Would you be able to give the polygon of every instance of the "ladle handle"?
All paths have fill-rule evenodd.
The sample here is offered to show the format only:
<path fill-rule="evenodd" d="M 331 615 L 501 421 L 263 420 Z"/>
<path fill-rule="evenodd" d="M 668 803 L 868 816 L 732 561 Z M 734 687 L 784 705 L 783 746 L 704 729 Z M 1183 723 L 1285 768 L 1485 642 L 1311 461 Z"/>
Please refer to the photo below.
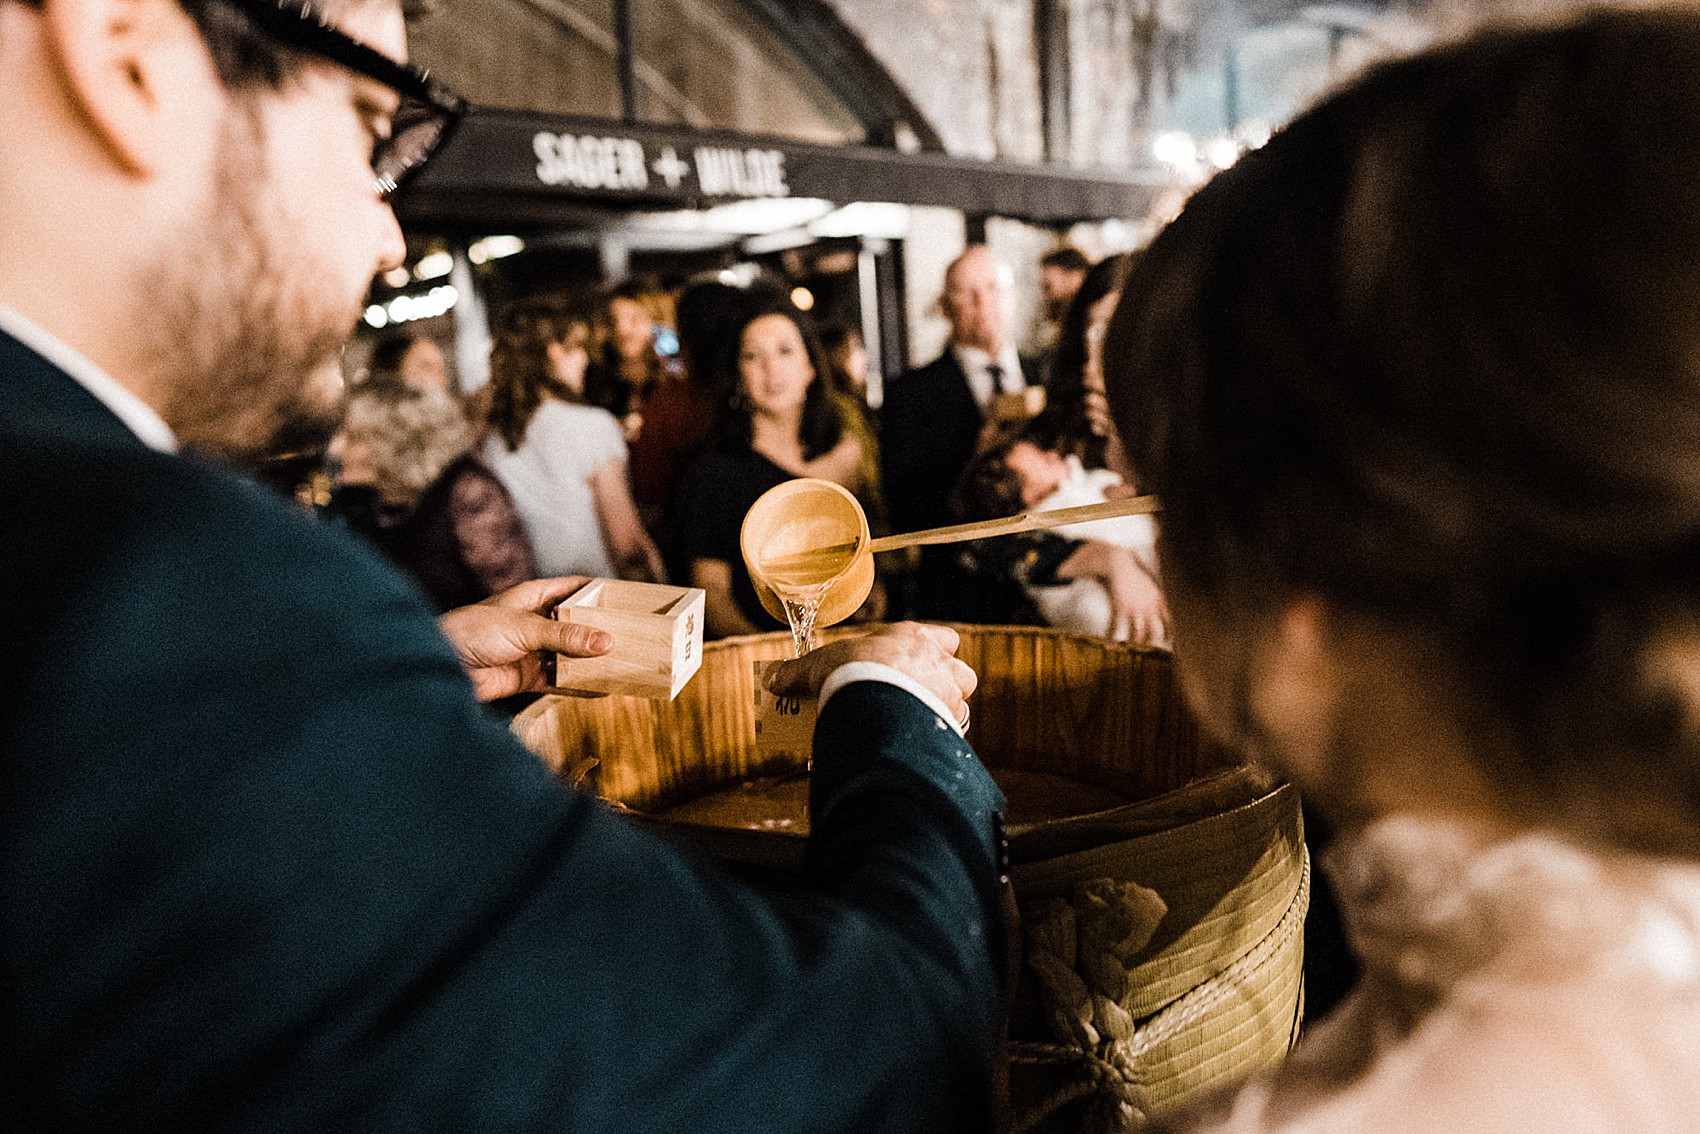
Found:
<path fill-rule="evenodd" d="M 1157 512 L 1160 500 L 1152 494 L 1111 500 L 1099 503 L 1068 508 L 1025 513 L 1016 516 L 972 522 L 874 538 L 869 543 L 869 551 L 876 554 L 908 547 L 945 544 L 1066 526 L 1103 519 Z"/>

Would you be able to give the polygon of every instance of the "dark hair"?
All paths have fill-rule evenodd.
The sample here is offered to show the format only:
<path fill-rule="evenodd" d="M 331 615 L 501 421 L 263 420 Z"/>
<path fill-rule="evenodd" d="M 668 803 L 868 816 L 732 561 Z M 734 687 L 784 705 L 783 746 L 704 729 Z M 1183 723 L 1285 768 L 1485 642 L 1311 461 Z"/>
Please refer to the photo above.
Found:
<path fill-rule="evenodd" d="M 1093 265 L 1093 261 L 1077 248 L 1065 245 L 1049 252 L 1042 256 L 1039 261 L 1041 268 L 1052 267 L 1071 272 L 1087 272 Z"/>
<path fill-rule="evenodd" d="M 1022 477 L 1008 464 L 1008 456 L 1017 443 L 1028 443 L 1025 438 L 1010 438 L 999 442 L 975 457 L 965 469 L 954 488 L 951 497 L 951 515 L 964 522 L 1000 518 L 1019 514 L 1025 511 Z"/>
<path fill-rule="evenodd" d="M 718 379 L 717 370 L 726 351 L 729 338 L 739 331 L 746 298 L 742 289 L 712 278 L 688 284 L 681 292 L 675 304 L 675 319 L 679 345 L 679 356 L 686 379 L 696 385 L 711 388 Z"/>
<path fill-rule="evenodd" d="M 367 369 L 371 381 L 398 377 L 407 354 L 416 344 L 427 340 L 422 336 L 405 332 L 387 336 L 374 343 L 368 360 Z"/>
<path fill-rule="evenodd" d="M 554 397 L 570 402 L 581 402 L 585 398 L 556 381 L 550 370 L 547 350 L 551 344 L 565 342 L 575 325 L 585 327 L 589 335 L 585 350 L 594 358 L 596 353 L 597 307 L 594 299 L 536 295 L 516 302 L 504 311 L 496 326 L 491 354 L 490 401 L 487 419 L 489 428 L 512 451 L 518 450 L 534 413 L 545 398 Z"/>
<path fill-rule="evenodd" d="M 1060 326 L 1058 339 L 1046 372 L 1047 402 L 1068 400 L 1078 396 L 1083 387 L 1084 373 L 1088 356 L 1087 334 L 1091 308 L 1105 296 L 1121 287 L 1137 257 L 1136 252 L 1124 255 L 1108 257 L 1091 268 L 1069 304 Z"/>
<path fill-rule="evenodd" d="M 608 288 L 605 294 L 606 301 L 610 303 L 617 299 L 629 300 L 647 305 L 651 297 L 662 294 L 664 289 L 655 277 L 645 274 L 637 274 L 625 278 L 615 283 Z"/>
<path fill-rule="evenodd" d="M 832 450 L 843 437 L 844 419 L 828 388 L 828 365 L 810 319 L 785 297 L 770 295 L 758 289 L 749 296 L 750 303 L 729 339 L 722 360 L 714 433 L 715 443 L 723 449 L 748 450 L 753 442 L 752 410 L 742 392 L 739 359 L 743 334 L 755 320 L 777 314 L 790 320 L 799 332 L 815 374 L 805 394 L 798 434 L 805 459 L 811 460 Z"/>
<path fill-rule="evenodd" d="M 1700 176 L 1700 16 L 1678 11 L 1606 11 L 1541 29 L 1503 30 L 1383 67 L 1311 111 L 1195 194 L 1181 216 L 1157 237 L 1127 284 L 1105 348 L 1112 408 L 1136 465 L 1162 499 L 1165 582 L 1208 603 L 1225 625 L 1246 625 L 1303 593 L 1400 635 L 1430 666 L 1435 689 L 1483 741 L 1482 771 L 1504 796 L 1628 846 L 1694 850 L 1700 807 L 1699 705 L 1674 676 L 1700 659 L 1700 361 L 1693 313 L 1700 310 L 1700 213 L 1679 204 Z"/>
<path fill-rule="evenodd" d="M 617 340 L 611 332 L 599 336 L 599 349 L 593 356 L 593 365 L 586 378 L 585 399 L 588 403 L 607 409 L 623 419 L 652 386 L 667 376 L 669 366 L 656 350 L 652 339 L 644 351 L 641 377 L 635 380 L 626 369 L 626 362 L 619 353 Z M 617 300 L 626 300 L 638 303 L 653 316 L 651 300 L 665 294 L 658 281 L 648 275 L 633 275 L 604 288 L 597 317 L 599 326 L 612 329 L 612 305 Z"/>
<path fill-rule="evenodd" d="M 1093 433 L 1086 407 L 1085 370 L 1088 359 L 1087 335 L 1092 307 L 1104 297 L 1120 288 L 1138 256 L 1138 252 L 1108 257 L 1091 267 L 1064 314 L 1054 350 L 1047 364 L 1045 376 L 1046 407 L 1029 427 L 1039 445 L 1080 457 L 1088 467 L 1103 467 L 1107 440 Z"/>
<path fill-rule="evenodd" d="M 847 323 L 836 321 L 819 326 L 818 332 L 823 354 L 827 361 L 829 379 L 834 390 L 844 395 L 857 399 L 864 398 L 864 391 L 856 385 L 851 375 L 840 367 L 839 360 L 841 353 L 848 350 L 853 342 L 863 346 L 860 330 Z"/>

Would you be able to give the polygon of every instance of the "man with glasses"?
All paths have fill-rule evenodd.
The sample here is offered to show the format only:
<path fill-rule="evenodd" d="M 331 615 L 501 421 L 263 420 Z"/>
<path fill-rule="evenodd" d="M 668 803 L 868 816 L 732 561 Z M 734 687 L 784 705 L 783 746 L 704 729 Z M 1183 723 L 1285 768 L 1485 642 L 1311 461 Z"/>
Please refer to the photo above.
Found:
<path fill-rule="evenodd" d="M 808 892 L 774 898 L 743 888 L 560 786 L 474 700 L 540 687 L 539 652 L 602 653 L 607 637 L 538 616 L 581 581 L 544 580 L 436 620 L 408 585 L 349 537 L 315 525 L 194 453 L 238 456 L 266 441 L 350 331 L 372 275 L 402 262 L 404 244 L 387 199 L 451 132 L 461 102 L 404 65 L 404 17 L 393 0 L 307 6 L 297 0 L 0 0 L 0 620 L 0 1126 L 6 1129 L 529 1130 L 935 1130 L 987 1123 L 1002 952 L 998 791 L 950 724 L 974 684 L 948 632 L 905 627 L 819 650 L 784 672 L 785 691 L 820 692 Z"/>

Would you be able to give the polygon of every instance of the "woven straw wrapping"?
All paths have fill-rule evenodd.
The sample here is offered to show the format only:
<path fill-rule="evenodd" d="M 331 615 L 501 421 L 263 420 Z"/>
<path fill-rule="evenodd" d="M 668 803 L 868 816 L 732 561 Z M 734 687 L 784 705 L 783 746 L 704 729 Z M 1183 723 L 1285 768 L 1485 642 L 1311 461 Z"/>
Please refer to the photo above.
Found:
<path fill-rule="evenodd" d="M 1302 923 L 1309 891 L 1297 796 L 1204 742 L 1176 692 L 1169 655 L 1040 628 L 961 626 L 960 656 L 979 673 L 969 738 L 989 767 L 1053 773 L 1118 793 L 1133 803 L 1095 814 L 1009 827 L 1013 880 L 1026 931 L 1026 961 L 1012 1011 L 1010 1105 L 1014 1131 L 1116 1131 L 1168 1114 L 1283 1058 L 1301 1017 Z M 654 813 L 734 783 L 801 769 L 755 751 L 752 661 L 789 656 L 789 633 L 732 638 L 706 646 L 700 672 L 672 703 L 627 697 L 542 699 L 515 719 L 515 733 L 557 771 L 592 788 L 640 822 L 696 846 L 759 879 L 795 878 L 804 840 L 795 830 L 751 831 L 665 822 Z"/>

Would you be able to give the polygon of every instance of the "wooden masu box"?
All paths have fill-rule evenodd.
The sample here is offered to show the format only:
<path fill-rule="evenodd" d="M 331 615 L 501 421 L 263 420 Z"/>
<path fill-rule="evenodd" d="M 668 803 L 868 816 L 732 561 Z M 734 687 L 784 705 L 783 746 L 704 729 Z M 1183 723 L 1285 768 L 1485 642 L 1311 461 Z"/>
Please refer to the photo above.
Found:
<path fill-rule="evenodd" d="M 591 626 L 607 631 L 615 639 L 610 653 L 592 659 L 556 655 L 556 685 L 584 692 L 621 694 L 666 700 L 674 698 L 702 665 L 705 594 L 701 589 L 600 578 L 591 581 L 556 607 L 555 617 L 562 621 Z"/>

